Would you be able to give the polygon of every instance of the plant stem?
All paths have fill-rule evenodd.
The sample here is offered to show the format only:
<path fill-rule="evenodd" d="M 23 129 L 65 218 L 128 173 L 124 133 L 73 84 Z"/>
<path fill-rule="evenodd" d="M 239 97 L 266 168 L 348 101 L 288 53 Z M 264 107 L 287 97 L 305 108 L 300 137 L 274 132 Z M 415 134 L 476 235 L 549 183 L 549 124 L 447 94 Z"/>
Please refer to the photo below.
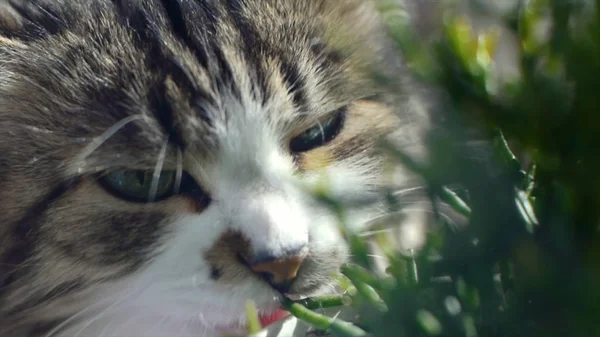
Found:
<path fill-rule="evenodd" d="M 447 203 L 458 212 L 466 217 L 470 217 L 472 212 L 469 206 L 454 192 L 446 187 L 441 187 L 439 190 L 439 195 L 442 200 Z"/>
<path fill-rule="evenodd" d="M 323 296 L 305 299 L 294 302 L 301 305 L 310 310 L 321 309 L 336 307 L 344 306 L 351 302 L 351 298 L 346 295 L 326 295 L 328 296 Z"/>
<path fill-rule="evenodd" d="M 340 337 L 365 337 L 370 336 L 368 333 L 350 323 L 341 320 L 335 319 L 313 312 L 299 303 L 295 303 L 288 299 L 285 299 L 283 303 L 284 308 L 297 318 L 321 330 L 328 330 Z"/>

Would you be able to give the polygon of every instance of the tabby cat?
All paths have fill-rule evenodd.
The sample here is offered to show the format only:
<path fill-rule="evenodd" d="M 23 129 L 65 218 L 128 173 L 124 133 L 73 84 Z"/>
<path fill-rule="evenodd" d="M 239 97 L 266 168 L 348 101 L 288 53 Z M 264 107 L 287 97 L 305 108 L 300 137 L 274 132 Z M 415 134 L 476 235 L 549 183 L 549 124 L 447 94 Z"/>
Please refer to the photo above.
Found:
<path fill-rule="evenodd" d="M 265 326 L 285 316 L 279 304 L 283 296 L 297 298 L 335 292 L 334 274 L 350 256 L 334 212 L 311 196 L 310 191 L 322 187 L 348 208 L 349 229 L 359 231 L 387 211 L 379 191 L 388 183 L 399 189 L 410 187 L 416 180 L 398 165 L 393 167 L 376 145 L 382 135 L 413 155 L 423 157 L 423 141 L 430 119 L 389 39 L 373 0 L 4 0 L 0 5 L 0 291 L 0 336 L 25 337 L 176 336 L 211 336 L 244 331 L 246 302 L 254 301 Z M 394 80 L 380 82 L 374 72 Z"/>

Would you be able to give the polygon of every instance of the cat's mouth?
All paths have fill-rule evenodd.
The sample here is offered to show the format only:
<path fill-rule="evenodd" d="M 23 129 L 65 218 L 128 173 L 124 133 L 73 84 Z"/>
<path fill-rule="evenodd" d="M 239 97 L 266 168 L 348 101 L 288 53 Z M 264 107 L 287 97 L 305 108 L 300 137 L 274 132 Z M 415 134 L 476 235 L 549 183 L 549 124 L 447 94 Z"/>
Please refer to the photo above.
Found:
<path fill-rule="evenodd" d="M 281 308 L 275 310 L 268 313 L 261 314 L 260 313 L 258 317 L 261 329 L 265 329 L 270 326 L 289 317 L 291 314 Z M 239 325 L 241 324 L 230 324 L 232 325 L 220 326 L 215 327 L 219 331 L 236 334 L 245 333 L 248 331 L 248 324 Z"/>
<path fill-rule="evenodd" d="M 278 309 L 269 314 L 263 315 L 259 315 L 259 320 L 262 328 L 265 328 L 272 324 L 273 324 L 291 315 L 290 314 L 289 312 L 282 309 Z"/>

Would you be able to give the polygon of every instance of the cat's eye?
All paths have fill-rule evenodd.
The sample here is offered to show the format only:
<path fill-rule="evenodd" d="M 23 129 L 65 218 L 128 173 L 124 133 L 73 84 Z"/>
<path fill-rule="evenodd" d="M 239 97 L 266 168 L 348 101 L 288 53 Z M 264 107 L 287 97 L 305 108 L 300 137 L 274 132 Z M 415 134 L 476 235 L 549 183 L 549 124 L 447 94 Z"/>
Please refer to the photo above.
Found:
<path fill-rule="evenodd" d="M 291 140 L 290 145 L 290 151 L 294 153 L 299 153 L 306 152 L 324 145 L 330 142 L 337 137 L 341 130 L 342 130 L 346 115 L 346 109 L 340 109 L 329 116 L 327 119 L 316 124 Z"/>
<path fill-rule="evenodd" d="M 172 195 L 175 189 L 176 171 L 162 171 L 157 179 L 154 176 L 154 172 L 150 170 L 116 170 L 103 175 L 99 180 L 105 188 L 114 194 L 123 199 L 131 201 L 140 202 L 154 201 L 166 198 Z"/>

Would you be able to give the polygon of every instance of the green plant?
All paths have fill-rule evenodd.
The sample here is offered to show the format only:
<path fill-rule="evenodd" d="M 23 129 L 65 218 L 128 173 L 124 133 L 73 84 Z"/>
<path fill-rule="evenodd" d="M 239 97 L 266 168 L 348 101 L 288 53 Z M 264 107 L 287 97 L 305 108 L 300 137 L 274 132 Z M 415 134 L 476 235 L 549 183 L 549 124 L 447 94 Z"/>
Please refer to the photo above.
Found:
<path fill-rule="evenodd" d="M 446 113 L 455 117 L 445 138 L 432 139 L 430 166 L 424 167 L 397 150 L 386 146 L 402 163 L 425 177 L 433 206 L 445 201 L 466 218 L 469 225 L 457 232 L 439 215 L 440 231 L 433 232 L 424 250 L 413 256 L 400 255 L 388 244 L 384 234 L 376 240 L 391 262 L 387 277 L 378 277 L 371 268 L 363 239 L 347 234 L 357 264 L 348 265 L 342 270 L 348 291 L 343 296 L 307 300 L 300 303 L 285 302 L 285 306 L 297 317 L 341 337 L 373 335 L 377 337 L 428 336 L 600 336 L 600 259 L 600 179 L 596 178 L 600 170 L 600 59 L 600 1 L 529 0 L 504 20 L 506 25 L 518 38 L 520 77 L 499 82 L 493 57 L 498 34 L 493 31 L 478 36 L 472 32 L 468 19 L 447 12 L 442 32 L 432 43 L 424 43 L 415 36 L 403 15 L 389 15 L 398 9 L 398 1 L 380 0 L 390 31 L 415 73 L 423 80 L 445 89 L 449 103 Z M 466 124 L 474 125 L 489 142 L 486 155 L 492 160 L 493 172 L 485 172 L 480 162 L 446 137 L 460 137 Z M 315 302 L 322 306 L 351 305 L 361 314 L 356 325 L 327 318 L 311 312 Z M 468 192 L 468 198 L 463 199 L 443 185 L 449 170 Z M 552 23 L 550 38 L 542 41 L 535 34 L 536 25 L 546 16 Z M 517 144 L 520 152 L 531 155 L 531 161 L 525 168 L 508 144 Z M 322 195 L 322 199 L 343 214 L 335 202 Z"/>

